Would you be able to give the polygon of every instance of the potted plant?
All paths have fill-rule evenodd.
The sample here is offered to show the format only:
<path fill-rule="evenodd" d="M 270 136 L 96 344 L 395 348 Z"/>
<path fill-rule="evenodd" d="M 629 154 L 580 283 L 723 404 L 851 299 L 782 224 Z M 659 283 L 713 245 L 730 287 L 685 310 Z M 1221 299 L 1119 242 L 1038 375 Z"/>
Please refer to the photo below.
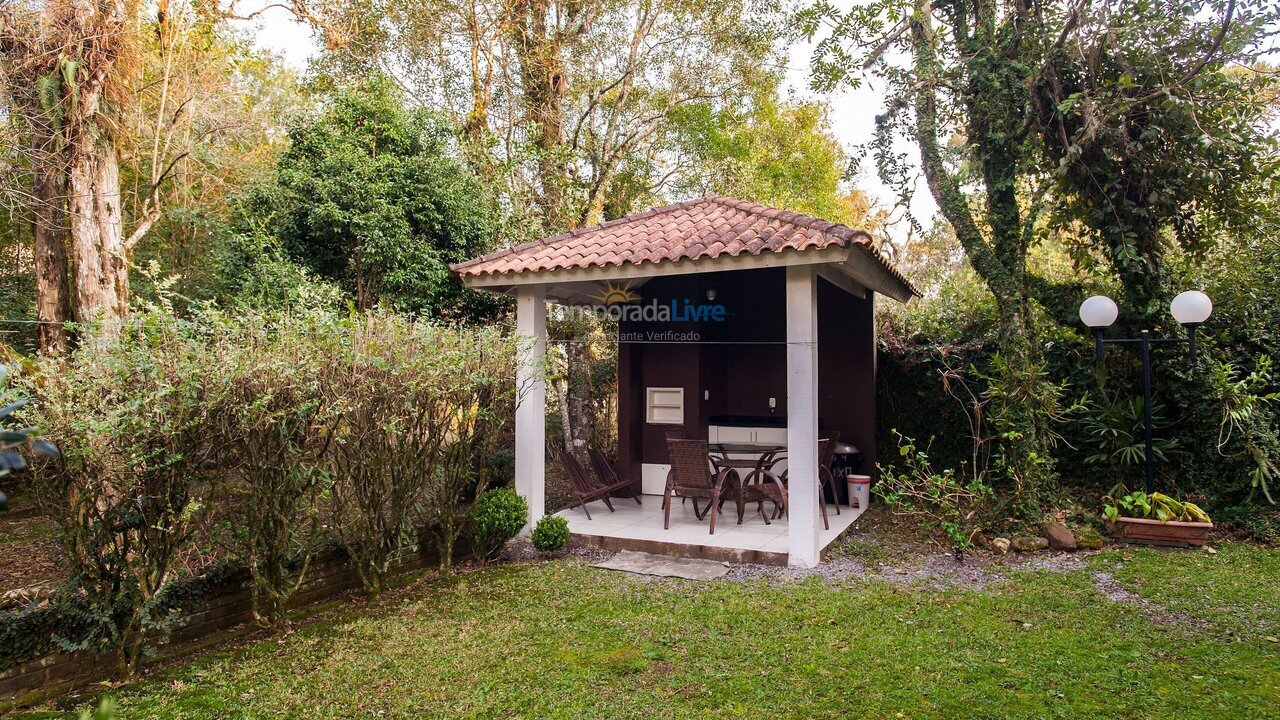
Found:
<path fill-rule="evenodd" d="M 1104 515 L 1116 538 L 1132 542 L 1162 545 L 1185 546 L 1199 546 L 1204 544 L 1213 525 L 1207 513 L 1194 503 L 1178 500 L 1162 493 L 1154 492 L 1149 494 L 1142 491 L 1125 492 L 1123 486 L 1118 486 L 1104 500 Z"/>

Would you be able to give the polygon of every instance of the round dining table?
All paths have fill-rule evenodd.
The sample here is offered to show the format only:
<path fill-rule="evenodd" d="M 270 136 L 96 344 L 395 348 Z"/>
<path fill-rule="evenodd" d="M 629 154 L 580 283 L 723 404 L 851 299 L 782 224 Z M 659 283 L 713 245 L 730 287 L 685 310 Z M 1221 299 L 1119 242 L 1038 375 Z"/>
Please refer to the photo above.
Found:
<path fill-rule="evenodd" d="M 780 517 L 784 514 L 788 499 L 784 481 L 771 472 L 772 467 L 785 455 L 786 446 L 782 445 L 738 443 L 712 443 L 707 446 L 711 461 L 719 468 L 733 468 L 739 471 L 743 494 L 747 495 L 747 501 L 756 501 L 758 511 L 764 519 L 766 524 L 770 524 L 770 517 L 764 512 L 763 501 L 770 501 L 774 503 L 773 517 Z"/>
<path fill-rule="evenodd" d="M 762 473 L 770 468 L 786 451 L 786 445 L 746 443 L 710 443 L 707 448 L 716 466 L 748 471 L 741 477 L 744 484 L 753 480 L 763 480 Z"/>

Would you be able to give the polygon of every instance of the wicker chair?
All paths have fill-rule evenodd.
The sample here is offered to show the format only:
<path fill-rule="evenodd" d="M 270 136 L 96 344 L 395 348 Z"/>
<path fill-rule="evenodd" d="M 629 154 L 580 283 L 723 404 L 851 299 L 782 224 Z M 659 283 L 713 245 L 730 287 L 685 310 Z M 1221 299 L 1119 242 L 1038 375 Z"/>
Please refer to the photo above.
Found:
<path fill-rule="evenodd" d="M 560 455 L 561 462 L 569 477 L 572 490 L 578 499 L 577 506 L 582 508 L 586 514 L 588 520 L 592 519 L 586 503 L 596 500 L 602 500 L 611 512 L 615 511 L 610 501 L 610 496 L 615 493 L 630 489 L 630 483 L 624 480 L 610 485 L 603 484 L 593 481 L 577 459 L 570 453 L 562 451 Z"/>
<path fill-rule="evenodd" d="M 709 460 L 707 442 L 703 440 L 669 438 L 667 442 L 672 468 L 664 495 L 664 529 L 669 529 L 672 495 L 693 498 L 695 516 L 700 520 L 710 513 L 710 534 L 714 533 L 721 500 L 734 500 L 738 508 L 738 522 L 742 523 L 745 507 L 736 470 L 727 467 L 714 473 Z M 709 500 L 707 508 L 699 510 L 698 498 Z"/>
<path fill-rule="evenodd" d="M 829 439 L 819 441 L 819 448 L 818 469 L 820 494 L 824 488 L 829 488 L 836 508 L 836 515 L 840 514 L 839 496 L 837 492 L 837 483 L 831 471 L 831 466 L 834 460 L 835 449 L 839 441 L 840 433 L 837 431 L 829 433 Z M 820 502 L 824 508 L 824 524 L 825 522 L 825 502 L 820 496 Z"/>
<path fill-rule="evenodd" d="M 588 454 L 595 473 L 601 485 L 613 488 L 622 487 L 616 492 L 620 496 L 628 496 L 635 500 L 638 504 L 642 504 L 641 500 L 632 483 L 628 480 L 623 479 L 601 451 L 594 447 L 588 447 Z"/>
<path fill-rule="evenodd" d="M 819 439 L 818 452 L 818 497 L 820 510 L 825 530 L 830 528 L 824 495 L 824 489 L 830 488 L 836 503 L 836 513 L 840 514 L 838 498 L 834 477 L 830 471 L 830 466 L 834 458 L 834 448 L 838 440 L 839 433 L 832 433 L 830 438 Z M 762 473 L 765 478 L 779 480 L 783 485 L 788 483 L 788 471 L 782 471 L 780 476 L 774 475 L 770 470 Z M 779 509 L 775 511 L 775 517 L 779 517 L 784 510 Z"/>
<path fill-rule="evenodd" d="M 685 439 L 686 435 L 683 426 L 668 429 L 663 433 L 667 441 L 674 439 Z M 669 471 L 666 480 L 666 487 L 670 488 L 674 481 L 674 476 L 673 471 Z M 665 511 L 667 504 L 667 497 L 664 493 L 664 498 L 662 507 Z M 688 499 L 682 499 L 682 504 Z"/>
<path fill-rule="evenodd" d="M 770 471 L 771 464 L 778 461 L 766 456 L 758 466 L 748 472 L 747 477 L 741 484 L 740 493 L 744 503 L 757 503 L 757 510 L 767 525 L 771 524 L 770 515 L 765 513 L 763 504 L 766 500 L 774 504 L 773 518 L 779 518 L 784 514 L 788 501 L 788 489 L 781 479 Z"/>

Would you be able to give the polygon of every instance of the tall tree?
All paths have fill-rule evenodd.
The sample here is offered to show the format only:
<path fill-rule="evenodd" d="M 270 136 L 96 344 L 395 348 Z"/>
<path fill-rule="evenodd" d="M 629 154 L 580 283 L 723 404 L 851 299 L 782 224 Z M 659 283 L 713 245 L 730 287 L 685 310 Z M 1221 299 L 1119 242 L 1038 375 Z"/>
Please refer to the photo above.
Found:
<path fill-rule="evenodd" d="M 828 87 L 846 80 L 859 81 L 858 71 L 871 70 L 889 87 L 888 112 L 877 118 L 877 162 L 886 180 L 901 183 L 905 178 L 894 175 L 893 139 L 906 134 L 917 147 L 928 188 L 979 275 L 995 297 L 998 313 L 999 360 L 991 382 L 992 418 L 998 439 L 1000 466 L 1022 516 L 1036 520 L 1054 485 L 1049 449 L 1055 439 L 1050 426 L 1056 396 L 1043 382 L 1040 349 L 1035 343 L 1031 277 L 1027 265 L 1028 248 L 1033 239 L 1035 209 L 1024 207 L 1020 199 L 1038 179 L 1026 123 L 1031 94 L 1025 77 L 1040 43 L 1041 7 L 1015 2 L 951 0 L 877 1 L 844 13 L 823 2 L 803 14 L 807 32 L 813 35 L 826 20 L 834 24 L 835 31 L 821 42 L 815 64 L 818 85 Z"/>
<path fill-rule="evenodd" d="M 477 254 L 492 244 L 494 207 L 472 173 L 453 155 L 452 128 L 422 110 L 405 110 L 400 94 L 386 79 L 374 77 L 362 86 L 336 93 L 324 113 L 298 122 L 289 132 L 290 145 L 278 159 L 274 181 L 256 189 L 248 204 L 249 214 L 242 220 L 246 233 L 265 225 L 290 255 L 322 277 L 340 282 L 352 295 L 361 311 L 380 305 L 437 315 L 464 317 L 471 306 L 462 300 L 471 297 L 449 273 L 447 265 Z"/>
<path fill-rule="evenodd" d="M 28 67 L 12 66 L 1 80 L 0 94 L 8 100 L 3 139 L 7 150 L 4 165 L 12 170 L 3 186 L 11 216 L 24 218 L 30 224 L 36 299 L 37 338 L 38 348 L 45 352 L 61 352 L 66 346 L 64 323 L 71 318 L 67 252 L 66 178 L 56 159 L 58 133 L 49 113 L 28 114 L 12 112 L 14 108 L 42 106 L 41 78 Z M 25 47 L 21 52 L 26 54 L 32 51 Z"/>
<path fill-rule="evenodd" d="M 676 145 L 687 156 L 690 169 L 672 183 L 677 194 L 714 192 L 809 214 L 875 233 L 889 218 L 865 192 L 848 186 L 849 157 L 832 132 L 829 104 L 816 100 L 802 101 L 781 99 L 781 76 L 774 74 L 772 78 L 763 78 L 749 102 L 733 107 L 718 107 L 712 103 L 692 103 L 672 117 Z"/>
<path fill-rule="evenodd" d="M 85 322 L 103 320 L 106 335 L 111 335 L 126 311 L 129 291 L 117 148 L 119 102 L 127 102 L 136 40 L 130 31 L 126 6 L 121 0 L 61 0 L 38 5 L 14 3 L 5 14 L 3 47 L 6 70 L 35 80 L 36 93 L 14 93 L 14 102 L 29 101 L 21 109 L 31 120 L 31 155 L 40 212 L 35 212 L 42 276 L 57 274 L 56 234 L 44 226 L 58 224 L 61 206 L 52 195 L 64 187 L 73 319 Z M 46 314 L 56 314 L 59 303 L 49 294 L 57 292 L 57 281 L 39 283 L 46 296 L 38 304 Z"/>
<path fill-rule="evenodd" d="M 21 135 L 25 148 L 22 160 L 4 168 L 4 194 L 29 208 L 35 226 L 38 314 L 51 330 L 45 347 L 61 345 L 58 322 L 100 323 L 104 339 L 112 337 L 128 309 L 130 294 L 129 269 L 132 254 L 194 178 L 188 174 L 181 185 L 173 181 L 178 175 L 201 170 L 233 133 L 237 101 L 228 103 L 244 76 L 238 73 L 240 44 L 228 40 L 220 20 L 201 12 L 194 1 L 144 3 L 133 0 L 24 0 L 7 4 L 0 18 L 0 62 L 9 78 L 8 107 L 14 120 L 7 129 Z"/>
<path fill-rule="evenodd" d="M 1223 232 L 1244 237 L 1268 233 L 1280 217 L 1269 187 L 1280 175 L 1280 147 L 1271 125 L 1280 80 L 1271 68 L 1255 65 L 1280 11 L 1272 4 L 1223 0 L 1191 2 L 1128 0 L 1116 3 L 1074 5 L 1034 77 L 1032 121 L 1044 149 L 1054 186 L 1051 227 L 1079 226 L 1084 248 L 1098 250 L 1122 284 L 1127 314 L 1149 328 L 1165 318 L 1170 276 L 1163 256 L 1175 244 L 1195 252 L 1214 246 L 1212 234 Z"/>
<path fill-rule="evenodd" d="M 995 425 L 1007 471 L 1027 516 L 1032 518 L 1054 480 L 1047 461 L 1056 393 L 1041 381 L 1039 348 L 1035 345 L 1033 299 L 1062 319 L 1078 297 L 1078 288 L 1052 285 L 1028 271 L 1028 250 L 1041 231 L 1079 231 L 1075 223 L 1085 223 L 1083 236 L 1099 238 L 1139 312 L 1148 312 L 1162 282 L 1157 263 L 1165 231 L 1172 226 L 1188 227 L 1207 201 L 1227 202 L 1222 180 L 1241 174 L 1220 172 L 1244 158 L 1244 174 L 1267 164 L 1245 149 L 1260 133 L 1247 130 L 1258 116 L 1230 103 L 1216 109 L 1194 80 L 1225 57 L 1222 49 L 1255 42 L 1274 15 L 1265 3 L 1218 3 L 1123 3 L 1113 13 L 1085 0 L 1063 3 L 1026 3 L 1019 0 L 878 0 L 844 13 L 823 1 L 801 14 L 810 36 L 829 28 L 814 59 L 816 83 L 825 88 L 872 73 L 889 87 L 888 110 L 877 119 L 876 154 L 882 175 L 909 193 L 910 177 L 895 160 L 893 140 L 904 135 L 916 145 L 926 183 L 977 273 L 992 292 L 998 309 L 1001 357 L 991 389 Z M 1178 152 L 1198 142 L 1208 148 L 1221 140 L 1221 146 L 1192 154 L 1199 167 L 1188 173 Z M 1046 214 L 1047 201 L 1057 200 L 1068 212 Z M 1213 9 L 1221 12 L 1216 22 L 1197 19 Z M 1232 32 L 1233 15 L 1251 30 Z"/>
<path fill-rule="evenodd" d="M 517 2 L 442 0 L 346 2 L 342 23 L 359 28 L 343 51 L 324 59 L 336 72 L 373 67 L 390 68 L 411 97 L 425 105 L 444 107 L 463 134 L 481 175 L 494 183 L 518 216 L 534 219 L 527 233 L 544 234 L 599 221 L 622 183 L 636 197 L 665 189 L 684 165 L 670 132 L 672 116 L 691 103 L 737 104 L 747 98 L 762 75 L 761 68 L 780 61 L 776 47 L 778 12 L 772 4 L 736 0 L 708 5 L 677 0 L 646 0 L 639 2 L 521 0 Z"/>

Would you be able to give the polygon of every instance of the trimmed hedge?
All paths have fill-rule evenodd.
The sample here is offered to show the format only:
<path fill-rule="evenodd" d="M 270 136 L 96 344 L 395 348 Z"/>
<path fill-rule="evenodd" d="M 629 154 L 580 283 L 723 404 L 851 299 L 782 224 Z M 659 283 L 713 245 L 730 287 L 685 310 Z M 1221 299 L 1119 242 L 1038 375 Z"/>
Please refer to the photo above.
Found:
<path fill-rule="evenodd" d="M 540 519 L 534 529 L 531 540 L 534 548 L 542 552 L 557 552 L 564 549 L 570 536 L 567 519 L 557 515 L 546 515 Z"/>
<path fill-rule="evenodd" d="M 528 515 L 528 507 L 524 499 L 511 488 L 498 488 L 486 491 L 476 501 L 472 509 L 471 519 L 473 524 L 473 546 L 481 557 L 494 557 L 506 541 L 516 536 L 525 525 Z"/>

